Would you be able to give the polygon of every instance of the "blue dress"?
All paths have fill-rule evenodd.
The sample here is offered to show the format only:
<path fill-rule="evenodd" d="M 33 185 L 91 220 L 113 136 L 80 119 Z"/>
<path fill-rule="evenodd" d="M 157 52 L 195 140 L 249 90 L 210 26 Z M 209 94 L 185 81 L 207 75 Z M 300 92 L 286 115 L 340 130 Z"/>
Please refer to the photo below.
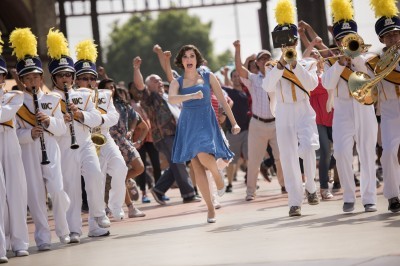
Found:
<path fill-rule="evenodd" d="M 209 72 L 201 73 L 204 83 L 185 88 L 182 88 L 183 77 L 178 78 L 179 85 L 179 94 L 184 95 L 194 93 L 201 90 L 203 94 L 203 99 L 198 99 L 190 100 L 183 102 L 183 107 L 178 121 L 172 154 L 172 162 L 177 163 L 184 163 L 194 158 L 198 153 L 202 152 L 212 154 L 216 159 L 221 158 L 227 160 L 231 159 L 234 155 L 229 149 L 222 136 L 214 110 L 211 103 L 211 89 L 209 79 Z"/>

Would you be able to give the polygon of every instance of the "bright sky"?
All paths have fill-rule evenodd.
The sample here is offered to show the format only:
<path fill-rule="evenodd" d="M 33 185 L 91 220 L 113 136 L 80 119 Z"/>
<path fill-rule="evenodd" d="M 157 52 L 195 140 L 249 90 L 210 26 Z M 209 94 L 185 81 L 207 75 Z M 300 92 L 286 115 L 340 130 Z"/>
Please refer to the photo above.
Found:
<path fill-rule="evenodd" d="M 223 53 L 226 49 L 230 49 L 233 53 L 233 47 L 232 43 L 238 38 L 236 26 L 234 6 L 221 6 L 223 7 L 201 8 L 190 9 L 188 13 L 197 15 L 205 22 L 213 21 L 213 26 L 211 32 L 211 38 L 214 42 L 215 54 Z M 253 53 L 257 53 L 261 48 L 260 34 L 258 20 L 258 10 L 260 7 L 260 3 L 253 3 L 251 4 L 241 4 L 236 6 L 238 15 L 237 21 L 239 26 L 238 33 L 239 31 L 242 48 L 242 55 L 243 59 Z M 383 47 L 375 34 L 374 25 L 376 20 L 373 12 L 368 5 L 369 0 L 353 0 L 355 12 L 355 19 L 358 23 L 359 33 L 363 38 L 366 44 L 371 44 L 374 46 L 369 50 L 376 51 Z M 74 49 L 76 44 L 83 39 L 92 38 L 90 17 L 84 17 L 80 18 L 68 18 L 67 22 L 68 32 L 68 38 L 70 43 L 70 47 Z M 100 30 L 100 34 L 103 46 L 107 43 L 108 35 L 111 30 L 111 26 L 112 22 L 118 19 L 122 23 L 128 19 L 129 15 L 108 16 L 99 16 Z M 276 25 L 274 14 L 274 9 L 278 0 L 269 0 L 268 5 L 268 15 L 270 30 Z M 327 11 L 328 24 L 330 24 L 330 0 L 325 0 Z M 136 55 L 127 55 L 127 58 L 132 57 Z"/>

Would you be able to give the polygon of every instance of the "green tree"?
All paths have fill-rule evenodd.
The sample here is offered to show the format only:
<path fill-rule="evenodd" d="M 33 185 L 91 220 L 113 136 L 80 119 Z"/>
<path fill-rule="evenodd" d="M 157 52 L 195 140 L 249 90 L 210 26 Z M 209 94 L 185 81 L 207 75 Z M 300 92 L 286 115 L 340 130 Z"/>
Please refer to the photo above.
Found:
<path fill-rule="evenodd" d="M 106 48 L 107 54 L 107 61 L 106 66 L 108 74 L 116 80 L 122 80 L 127 82 L 132 81 L 132 59 L 136 56 L 142 57 L 142 66 L 141 68 L 144 78 L 151 73 L 155 73 L 165 78 L 165 76 L 160 66 L 157 56 L 152 50 L 154 45 L 158 44 L 162 47 L 164 51 L 168 50 L 172 52 L 172 67 L 176 69 L 173 63 L 174 58 L 181 46 L 188 44 L 192 44 L 199 48 L 205 58 L 208 62 L 211 69 L 215 69 L 215 61 L 213 53 L 213 45 L 209 37 L 210 36 L 211 22 L 203 24 L 198 16 L 190 16 L 186 10 L 172 10 L 165 12 L 161 12 L 158 16 L 154 18 L 149 14 L 134 15 L 124 24 L 120 26 L 115 23 L 110 38 L 109 44 Z"/>

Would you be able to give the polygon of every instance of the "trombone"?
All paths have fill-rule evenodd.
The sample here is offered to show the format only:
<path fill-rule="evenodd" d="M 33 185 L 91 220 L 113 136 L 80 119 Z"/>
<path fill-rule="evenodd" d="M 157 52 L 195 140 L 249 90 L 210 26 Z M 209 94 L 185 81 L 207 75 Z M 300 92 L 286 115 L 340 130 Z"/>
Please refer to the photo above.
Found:
<path fill-rule="evenodd" d="M 344 56 L 352 58 L 354 58 L 364 53 L 368 52 L 368 49 L 372 46 L 369 44 L 365 44 L 364 41 L 360 35 L 356 34 L 348 34 L 343 38 L 341 42 L 341 46 L 334 48 L 333 48 L 318 50 L 320 52 L 328 51 L 333 52 L 331 51 L 339 50 L 340 54 L 338 55 L 333 56 L 325 58 L 322 60 L 327 60 Z"/>

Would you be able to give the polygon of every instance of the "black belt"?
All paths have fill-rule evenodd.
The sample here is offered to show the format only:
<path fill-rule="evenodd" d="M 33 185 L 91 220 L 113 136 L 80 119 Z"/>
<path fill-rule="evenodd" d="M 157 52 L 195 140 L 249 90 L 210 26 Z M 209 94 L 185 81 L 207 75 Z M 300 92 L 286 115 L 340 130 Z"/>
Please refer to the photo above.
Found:
<path fill-rule="evenodd" d="M 265 123 L 269 123 L 275 121 L 275 118 L 266 119 L 258 117 L 258 116 L 253 114 L 252 117 L 260 121 Z"/>

